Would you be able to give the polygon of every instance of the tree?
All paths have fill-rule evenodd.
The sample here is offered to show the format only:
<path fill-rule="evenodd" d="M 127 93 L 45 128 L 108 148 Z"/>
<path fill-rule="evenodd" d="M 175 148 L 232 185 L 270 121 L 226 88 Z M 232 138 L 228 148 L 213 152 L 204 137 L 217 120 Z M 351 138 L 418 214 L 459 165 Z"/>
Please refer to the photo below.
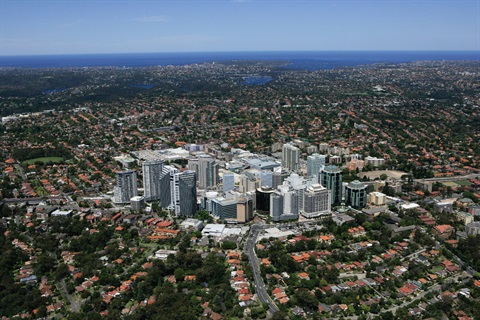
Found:
<path fill-rule="evenodd" d="M 47 310 L 45 305 L 41 305 L 38 309 L 37 311 L 36 318 L 40 319 L 46 317 L 47 315 Z"/>
<path fill-rule="evenodd" d="M 54 268 L 55 264 L 55 262 L 53 258 L 47 253 L 43 253 L 41 254 L 40 254 L 37 260 L 37 264 L 36 268 L 39 274 L 43 275 L 49 272 Z"/>
<path fill-rule="evenodd" d="M 178 282 L 183 280 L 185 276 L 185 271 L 181 268 L 177 268 L 176 270 L 175 268 L 174 275 L 177 282 Z"/>
<path fill-rule="evenodd" d="M 233 250 L 237 248 L 237 246 L 235 242 L 226 240 L 222 242 L 222 249 L 227 250 Z"/>
<path fill-rule="evenodd" d="M 64 263 L 60 263 L 56 269 L 54 275 L 55 275 L 55 279 L 58 281 L 62 279 L 69 274 L 68 266 Z"/>

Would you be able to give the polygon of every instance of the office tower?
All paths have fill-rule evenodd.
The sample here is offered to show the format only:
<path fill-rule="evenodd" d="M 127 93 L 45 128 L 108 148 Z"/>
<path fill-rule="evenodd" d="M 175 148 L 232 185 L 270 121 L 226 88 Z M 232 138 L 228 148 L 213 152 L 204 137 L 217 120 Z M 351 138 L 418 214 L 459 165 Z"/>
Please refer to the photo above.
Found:
<path fill-rule="evenodd" d="M 189 159 L 188 164 L 189 169 L 197 173 L 198 180 L 200 189 L 209 189 L 215 187 L 219 182 L 219 177 L 218 172 L 219 166 L 215 159 L 208 155 L 202 155 L 197 158 L 193 158 Z"/>
<path fill-rule="evenodd" d="M 217 198 L 212 200 L 211 201 L 212 215 L 216 217 L 216 218 L 232 220 L 237 220 L 237 200 L 235 199 Z"/>
<path fill-rule="evenodd" d="M 171 184 L 171 191 L 172 199 L 171 204 L 176 215 L 193 216 L 197 213 L 197 206 L 196 173 L 193 171 L 188 170 L 188 171 L 174 173 L 172 177 Z"/>
<path fill-rule="evenodd" d="M 247 174 L 247 172 L 243 172 L 245 173 L 240 176 L 240 179 L 239 192 L 244 193 L 251 192 L 249 191 L 254 191 L 258 188 L 259 188 L 261 183 L 259 179 L 258 179 L 253 175 Z"/>
<path fill-rule="evenodd" d="M 249 195 L 231 191 L 223 197 L 219 197 L 217 192 L 207 192 L 205 196 L 202 199 L 202 207 L 207 211 L 217 218 L 224 219 L 238 223 L 245 223 L 249 221 L 253 218 L 253 200 Z"/>
<path fill-rule="evenodd" d="M 324 187 L 319 184 L 314 184 L 306 189 L 304 193 L 304 208 L 301 212 L 302 215 L 308 218 L 312 218 L 320 216 L 325 216 L 330 214 L 331 210 L 331 191 Z"/>
<path fill-rule="evenodd" d="M 124 203 L 130 203 L 130 199 L 138 195 L 137 184 L 137 175 L 135 170 L 129 170 L 125 171 L 117 172 L 117 184 L 114 189 L 114 202 L 119 204 Z"/>
<path fill-rule="evenodd" d="M 367 189 L 366 185 L 357 180 L 355 180 L 348 184 L 346 188 L 346 195 L 345 202 L 346 204 L 355 208 L 363 208 L 366 206 L 367 200 L 367 194 L 366 189 Z"/>
<path fill-rule="evenodd" d="M 296 171 L 300 169 L 300 149 L 296 147 L 291 144 L 284 144 L 282 147 L 282 167 L 286 168 L 287 170 L 295 172 Z"/>
<path fill-rule="evenodd" d="M 143 177 L 144 195 L 146 201 L 152 201 L 159 200 L 161 195 L 161 178 L 164 165 L 163 161 L 159 160 L 144 162 L 142 164 Z"/>
<path fill-rule="evenodd" d="M 222 190 L 224 194 L 228 192 L 229 191 L 233 191 L 235 186 L 234 174 L 232 173 L 224 173 L 222 178 L 223 184 Z"/>
<path fill-rule="evenodd" d="M 273 188 L 263 187 L 261 187 L 256 189 L 256 210 L 260 211 L 269 212 L 270 210 L 270 197 L 274 190 Z"/>
<path fill-rule="evenodd" d="M 241 223 L 245 223 L 249 221 L 253 218 L 253 200 L 247 196 L 241 196 L 237 198 L 237 222 Z"/>
<path fill-rule="evenodd" d="M 261 171 L 260 174 L 261 186 L 266 187 L 272 187 L 273 183 L 273 172 L 271 171 Z"/>
<path fill-rule="evenodd" d="M 279 185 L 282 185 L 285 180 L 289 175 L 288 171 L 281 167 L 278 167 L 274 169 L 272 176 L 272 188 L 276 189 Z"/>
<path fill-rule="evenodd" d="M 340 205 L 342 198 L 342 173 L 341 169 L 333 165 L 328 165 L 324 169 L 320 171 L 320 181 L 321 185 L 331 191 L 331 205 Z"/>
<path fill-rule="evenodd" d="M 319 174 L 320 169 L 324 166 L 325 166 L 326 160 L 326 156 L 315 153 L 307 157 L 307 176 L 318 176 Z"/>
<path fill-rule="evenodd" d="M 305 190 L 306 189 L 312 184 L 312 180 L 310 179 L 307 180 L 295 173 L 293 173 L 283 182 L 284 186 L 286 184 L 290 186 L 290 188 L 296 192 L 298 196 L 298 208 L 299 210 L 303 210 L 303 194 Z"/>
<path fill-rule="evenodd" d="M 171 185 L 173 181 L 174 174 L 178 173 L 177 169 L 171 166 L 164 166 L 161 174 L 159 178 L 160 192 L 159 202 L 160 206 L 164 208 L 168 208 L 172 206 L 172 189 Z"/>
<path fill-rule="evenodd" d="M 298 219 L 299 207 L 299 196 L 297 192 L 286 182 L 280 186 L 271 194 L 270 199 L 270 215 L 275 223 L 276 222 L 286 220 Z"/>

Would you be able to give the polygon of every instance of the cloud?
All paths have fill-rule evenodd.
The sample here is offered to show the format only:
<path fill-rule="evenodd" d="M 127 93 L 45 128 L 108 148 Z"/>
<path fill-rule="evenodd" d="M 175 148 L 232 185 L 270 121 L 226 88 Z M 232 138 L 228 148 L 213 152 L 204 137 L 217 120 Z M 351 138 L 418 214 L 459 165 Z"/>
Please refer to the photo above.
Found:
<path fill-rule="evenodd" d="M 143 17 L 134 19 L 135 21 L 149 23 L 154 23 L 165 22 L 169 21 L 169 18 L 166 16 L 145 16 Z"/>

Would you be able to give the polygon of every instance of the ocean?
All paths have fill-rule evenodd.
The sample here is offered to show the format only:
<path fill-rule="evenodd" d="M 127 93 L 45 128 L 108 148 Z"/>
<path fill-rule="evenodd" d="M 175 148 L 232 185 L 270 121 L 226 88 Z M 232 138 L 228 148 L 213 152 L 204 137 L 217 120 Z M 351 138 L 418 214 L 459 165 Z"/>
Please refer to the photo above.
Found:
<path fill-rule="evenodd" d="M 343 67 L 365 65 L 377 63 L 399 63 L 429 60 L 446 60 L 450 61 L 467 60 L 480 60 L 480 51 L 288 51 L 266 52 L 206 52 L 158 53 L 99 54 L 57 55 L 17 56 L 0 56 L 0 67 L 33 68 L 58 68 L 81 67 L 141 67 L 174 65 L 175 66 L 213 62 L 220 62 L 236 60 L 262 60 L 289 61 L 287 68 L 293 69 L 316 70 L 325 70 Z"/>

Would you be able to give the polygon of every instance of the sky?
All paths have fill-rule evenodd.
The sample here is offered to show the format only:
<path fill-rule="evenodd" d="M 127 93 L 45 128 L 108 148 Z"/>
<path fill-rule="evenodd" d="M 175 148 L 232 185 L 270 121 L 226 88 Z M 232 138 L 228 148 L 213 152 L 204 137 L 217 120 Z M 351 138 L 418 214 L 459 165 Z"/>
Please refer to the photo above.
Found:
<path fill-rule="evenodd" d="M 266 51 L 382 50 L 480 50 L 480 0 L 447 0 L 443 1 L 385 0 L 364 1 L 360 0 L 212 0 L 208 1 L 190 0 L 137 0 L 133 1 L 111 0 L 0 0 L 0 56 L 19 55 L 155 52 Z"/>

